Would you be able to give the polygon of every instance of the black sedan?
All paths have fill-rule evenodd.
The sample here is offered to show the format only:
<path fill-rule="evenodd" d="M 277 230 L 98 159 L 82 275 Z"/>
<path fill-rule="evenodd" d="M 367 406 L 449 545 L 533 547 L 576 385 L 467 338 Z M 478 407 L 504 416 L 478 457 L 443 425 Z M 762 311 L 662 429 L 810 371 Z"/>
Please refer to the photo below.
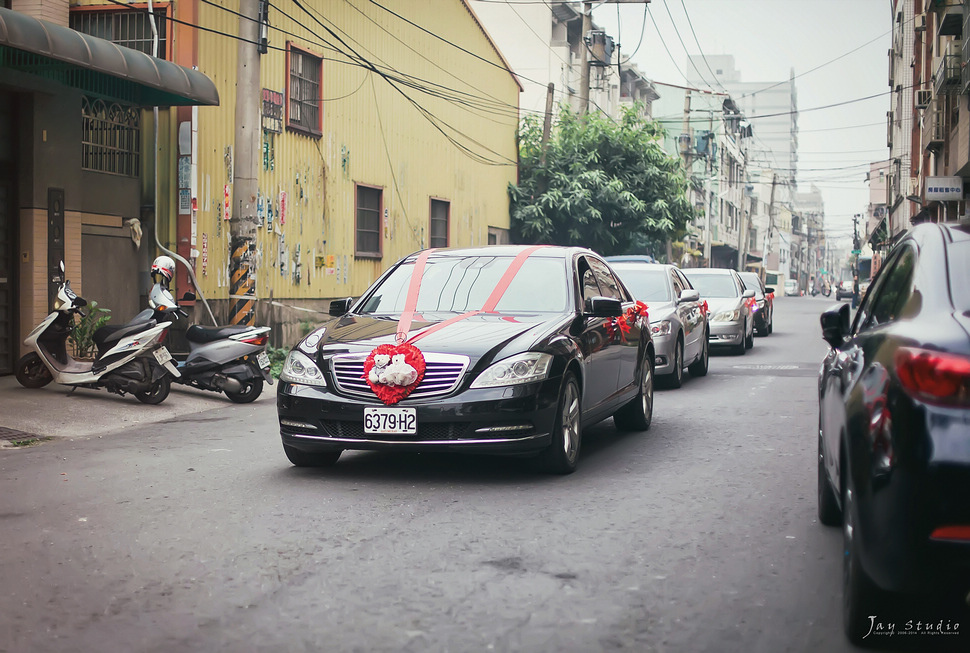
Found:
<path fill-rule="evenodd" d="M 850 328 L 850 306 L 840 303 L 821 315 L 822 336 L 832 346 L 819 371 L 818 519 L 826 525 L 842 525 L 844 547 L 843 598 L 845 631 L 855 643 L 871 643 L 872 616 L 884 615 L 888 593 L 951 589 L 965 595 L 970 588 L 970 317 L 970 226 L 925 223 L 916 227 L 896 245 L 859 308 Z"/>
<path fill-rule="evenodd" d="M 284 453 L 295 466 L 325 466 L 334 464 L 344 449 L 370 449 L 535 454 L 542 467 L 556 473 L 571 473 L 577 465 L 583 427 L 612 416 L 620 429 L 643 431 L 651 426 L 654 392 L 654 351 L 645 304 L 635 301 L 604 260 L 588 249 L 545 246 L 492 246 L 470 249 L 425 250 L 406 257 L 387 270 L 356 302 L 341 299 L 330 304 L 333 318 L 309 334 L 288 355 L 280 380 L 277 404 Z"/>
<path fill-rule="evenodd" d="M 759 274 L 752 272 L 738 272 L 746 288 L 754 290 L 755 296 L 751 307 L 754 314 L 754 324 L 758 336 L 769 336 L 773 331 L 773 310 L 774 288 L 765 286 Z"/>

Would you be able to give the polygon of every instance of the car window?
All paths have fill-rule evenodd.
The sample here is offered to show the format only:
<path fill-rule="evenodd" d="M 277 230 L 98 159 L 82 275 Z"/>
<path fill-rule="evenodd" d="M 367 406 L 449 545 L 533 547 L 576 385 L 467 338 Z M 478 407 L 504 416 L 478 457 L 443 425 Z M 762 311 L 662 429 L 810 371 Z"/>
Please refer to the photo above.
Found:
<path fill-rule="evenodd" d="M 670 291 L 664 271 L 659 268 L 646 268 L 642 266 L 620 266 L 617 271 L 624 283 L 636 299 L 646 302 L 664 302 L 671 301 Z"/>
<path fill-rule="evenodd" d="M 673 292 L 675 299 L 679 299 L 684 288 L 684 287 L 677 275 L 675 270 L 671 269 L 669 272 L 671 283 L 673 287 Z"/>
<path fill-rule="evenodd" d="M 745 286 L 745 288 L 754 290 L 757 296 L 761 297 L 764 293 L 760 278 L 758 275 L 748 273 L 740 275 Z"/>
<path fill-rule="evenodd" d="M 893 267 L 884 274 L 878 288 L 874 291 L 868 314 L 862 325 L 862 329 L 869 328 L 894 321 L 898 318 L 900 311 L 912 295 L 915 266 L 917 256 L 915 250 L 911 246 L 906 246 L 895 259 Z"/>
<path fill-rule="evenodd" d="M 582 298 L 584 303 L 593 297 L 602 296 L 602 293 L 599 287 L 594 274 L 586 258 L 580 260 L 578 267 L 582 294 Z"/>
<path fill-rule="evenodd" d="M 462 312 L 481 309 L 500 282 L 514 258 L 505 257 L 481 256 L 477 257 L 433 257 L 428 260 L 420 285 L 416 308 L 417 312 Z M 526 258 L 521 268 L 510 281 L 496 308 L 500 312 L 530 313 L 541 312 L 562 312 L 567 310 L 569 286 L 562 259 L 536 257 Z M 400 266 L 384 279 L 365 302 L 361 310 L 364 314 L 399 315 L 404 309 L 414 264 L 410 263 Z"/>
<path fill-rule="evenodd" d="M 740 295 L 737 285 L 733 277 L 728 274 L 695 274 L 685 273 L 688 278 L 695 289 L 697 289 L 702 297 L 720 298 L 737 297 Z"/>
<path fill-rule="evenodd" d="M 624 297 L 619 284 L 606 264 L 597 259 L 591 257 L 586 259 L 593 270 L 594 274 L 603 296 L 623 300 Z"/>
<path fill-rule="evenodd" d="M 694 289 L 694 287 L 684 274 L 678 270 L 674 270 L 675 274 L 679 279 L 683 288 L 686 289 Z"/>

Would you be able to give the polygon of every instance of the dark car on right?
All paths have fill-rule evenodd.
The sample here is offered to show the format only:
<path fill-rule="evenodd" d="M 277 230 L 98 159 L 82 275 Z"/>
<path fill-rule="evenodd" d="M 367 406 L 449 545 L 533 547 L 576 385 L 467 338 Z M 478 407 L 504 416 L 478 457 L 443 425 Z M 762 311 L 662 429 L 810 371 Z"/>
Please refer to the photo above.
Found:
<path fill-rule="evenodd" d="M 820 316 L 823 337 L 831 347 L 819 372 L 818 481 L 818 518 L 824 525 L 841 526 L 843 537 L 843 620 L 846 633 L 854 643 L 879 645 L 884 638 L 868 637 L 874 621 L 903 593 L 947 596 L 952 590 L 962 600 L 970 590 L 970 225 L 924 223 L 913 228 L 892 250 L 850 323 L 850 305 L 839 302 Z"/>
<path fill-rule="evenodd" d="M 774 288 L 765 286 L 759 275 L 754 272 L 738 272 L 747 289 L 754 289 L 755 295 L 752 309 L 754 313 L 754 322 L 757 335 L 762 336 L 767 336 L 773 332 L 773 312 Z"/>

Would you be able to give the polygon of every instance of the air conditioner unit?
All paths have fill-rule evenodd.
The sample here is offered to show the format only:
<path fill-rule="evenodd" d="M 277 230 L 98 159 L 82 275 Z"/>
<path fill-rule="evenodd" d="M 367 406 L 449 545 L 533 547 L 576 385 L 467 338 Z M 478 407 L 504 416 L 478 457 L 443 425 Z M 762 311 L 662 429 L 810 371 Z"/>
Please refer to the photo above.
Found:
<path fill-rule="evenodd" d="M 920 13 L 915 16 L 914 21 L 914 31 L 921 32 L 926 30 L 926 13 Z"/>
<path fill-rule="evenodd" d="M 915 99 L 915 106 L 919 109 L 924 109 L 930 106 L 932 98 L 932 91 L 928 89 L 920 89 L 916 90 Z"/>
<path fill-rule="evenodd" d="M 919 177 L 909 177 L 909 183 L 907 196 L 918 196 L 920 192 Z"/>

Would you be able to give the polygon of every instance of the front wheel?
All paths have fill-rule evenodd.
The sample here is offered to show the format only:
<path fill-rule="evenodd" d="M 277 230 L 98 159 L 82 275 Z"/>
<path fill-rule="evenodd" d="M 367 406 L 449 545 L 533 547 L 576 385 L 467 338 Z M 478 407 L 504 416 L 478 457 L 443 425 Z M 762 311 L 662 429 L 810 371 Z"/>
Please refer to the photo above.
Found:
<path fill-rule="evenodd" d="M 15 374 L 17 380 L 22 386 L 32 389 L 37 389 L 46 386 L 54 379 L 50 371 L 43 362 L 37 353 L 32 352 L 21 357 L 17 364 Z"/>
<path fill-rule="evenodd" d="M 683 381 L 683 343 L 678 339 L 675 344 L 675 348 L 673 358 L 673 371 L 664 377 L 665 387 L 676 389 L 682 387 Z"/>
<path fill-rule="evenodd" d="M 540 454 L 538 460 L 541 467 L 549 472 L 557 474 L 569 474 L 576 470 L 581 443 L 582 416 L 581 401 L 578 383 L 573 372 L 566 372 L 560 391 L 557 414 L 552 433 L 552 441 L 549 447 Z"/>
<path fill-rule="evenodd" d="M 148 391 L 135 393 L 135 397 L 142 403 L 149 405 L 156 405 L 161 403 L 166 399 L 169 394 L 171 386 L 171 377 L 167 374 L 159 379 Z"/>
<path fill-rule="evenodd" d="M 243 386 L 241 390 L 237 392 L 233 392 L 229 390 L 225 390 L 225 394 L 233 403 L 250 403 L 260 396 L 263 389 L 263 378 L 256 377 L 242 382 Z"/>

